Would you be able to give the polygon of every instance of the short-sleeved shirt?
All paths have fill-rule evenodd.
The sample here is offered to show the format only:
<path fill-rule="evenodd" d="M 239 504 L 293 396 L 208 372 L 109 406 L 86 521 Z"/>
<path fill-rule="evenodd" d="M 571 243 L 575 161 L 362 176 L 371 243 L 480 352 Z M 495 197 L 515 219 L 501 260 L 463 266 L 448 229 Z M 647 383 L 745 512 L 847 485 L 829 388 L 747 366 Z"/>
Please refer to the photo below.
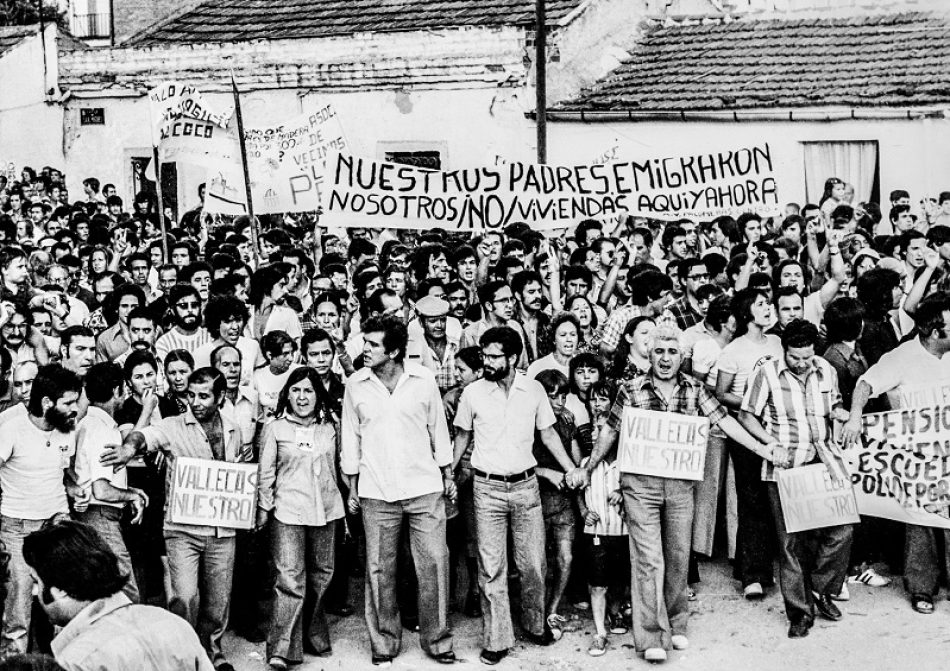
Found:
<path fill-rule="evenodd" d="M 737 338 L 723 348 L 717 363 L 719 373 L 732 373 L 734 377 L 730 392 L 740 397 L 744 394 L 747 384 L 755 370 L 767 361 L 784 357 L 780 337 L 768 334 L 764 343 L 758 343 L 745 336 Z"/>
<path fill-rule="evenodd" d="M 25 414 L 7 422 L 0 433 L 0 490 L 3 494 L 0 504 L 0 514 L 18 519 L 41 520 L 48 519 L 58 513 L 68 513 L 68 504 L 63 478 L 65 469 L 69 468 L 75 450 L 76 432 L 63 433 L 58 430 L 42 431 Z"/>
<path fill-rule="evenodd" d="M 885 354 L 860 377 L 859 382 L 862 380 L 871 387 L 871 397 L 886 393 L 891 407 L 895 409 L 905 406 L 901 393 L 903 389 L 914 386 L 922 386 L 950 380 L 950 357 L 945 356 L 939 359 L 926 350 L 918 337 L 903 343 Z"/>
<path fill-rule="evenodd" d="M 508 475 L 517 474 L 537 465 L 532 452 L 535 430 L 543 430 L 555 425 L 555 415 L 542 385 L 520 373 L 516 373 L 507 395 L 498 383 L 483 379 L 477 380 L 466 387 L 462 393 L 455 419 L 455 427 L 474 433 L 474 448 L 472 452 L 471 461 L 473 467 L 491 474 Z"/>
<path fill-rule="evenodd" d="M 115 487 L 121 489 L 128 489 L 127 469 L 123 468 L 116 471 L 112 467 L 100 465 L 100 457 L 108 445 L 122 445 L 122 438 L 118 424 L 108 413 L 95 406 L 90 406 L 86 415 L 77 427 L 77 441 L 75 465 L 77 484 L 82 488 L 90 487 L 96 480 L 105 480 Z M 91 503 L 119 508 L 123 508 L 126 503 L 99 501 L 93 497 Z"/>

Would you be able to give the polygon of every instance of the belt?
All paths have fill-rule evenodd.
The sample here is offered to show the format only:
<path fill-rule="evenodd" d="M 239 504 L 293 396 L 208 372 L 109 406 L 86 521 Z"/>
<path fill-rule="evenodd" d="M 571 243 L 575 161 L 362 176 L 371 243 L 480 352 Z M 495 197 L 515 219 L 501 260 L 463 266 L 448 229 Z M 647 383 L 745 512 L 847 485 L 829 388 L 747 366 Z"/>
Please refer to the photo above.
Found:
<path fill-rule="evenodd" d="M 535 475 L 535 471 L 533 467 L 525 470 L 519 473 L 508 475 L 493 474 L 487 473 L 476 468 L 472 468 L 475 475 L 492 481 L 498 481 L 508 483 L 513 483 L 527 480 Z"/>

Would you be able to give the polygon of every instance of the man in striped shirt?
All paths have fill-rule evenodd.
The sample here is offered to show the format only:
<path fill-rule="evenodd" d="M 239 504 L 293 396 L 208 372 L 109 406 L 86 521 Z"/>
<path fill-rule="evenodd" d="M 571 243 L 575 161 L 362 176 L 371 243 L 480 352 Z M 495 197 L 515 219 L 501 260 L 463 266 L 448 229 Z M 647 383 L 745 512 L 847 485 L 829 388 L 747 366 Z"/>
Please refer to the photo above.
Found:
<path fill-rule="evenodd" d="M 814 611 L 829 620 L 838 620 L 843 616 L 830 597 L 838 593 L 846 575 L 852 537 L 852 525 L 835 526 L 795 533 L 786 531 L 775 471 L 822 461 L 836 481 L 849 481 L 841 450 L 832 439 L 831 420 L 847 421 L 848 415 L 842 406 L 835 370 L 826 360 L 814 354 L 819 334 L 816 325 L 798 318 L 787 325 L 782 335 L 784 357 L 766 362 L 755 372 L 743 398 L 739 420 L 751 434 L 763 442 L 778 441 L 772 450 L 760 453 L 764 460 L 762 478 L 766 485 L 779 543 L 780 584 L 790 625 L 788 636 L 793 639 L 806 636 L 814 621 Z"/>
<path fill-rule="evenodd" d="M 193 353 L 202 346 L 212 341 L 212 336 L 202 325 L 202 302 L 198 290 L 191 285 L 177 284 L 169 291 L 169 302 L 174 315 L 174 327 L 156 340 L 155 349 L 159 359 L 163 361 L 170 350 L 181 349 Z"/>

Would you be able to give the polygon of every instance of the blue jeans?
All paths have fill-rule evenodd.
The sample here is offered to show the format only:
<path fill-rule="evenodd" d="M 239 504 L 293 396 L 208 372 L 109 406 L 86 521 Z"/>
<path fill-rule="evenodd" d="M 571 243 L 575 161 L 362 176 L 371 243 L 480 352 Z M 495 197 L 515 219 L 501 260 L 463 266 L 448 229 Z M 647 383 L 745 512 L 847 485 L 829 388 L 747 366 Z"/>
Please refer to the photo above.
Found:
<path fill-rule="evenodd" d="M 222 642 L 227 626 L 235 557 L 235 537 L 219 538 L 212 536 L 201 536 L 179 531 L 165 531 L 165 537 L 171 581 L 172 593 L 169 598 L 169 610 L 187 621 L 196 631 L 213 664 L 217 667 L 227 661 L 223 653 Z"/>
<path fill-rule="evenodd" d="M 30 520 L 1 516 L 0 521 L 0 541 L 9 556 L 9 563 L 2 623 L 2 643 L 0 643 L 0 655 L 26 653 L 28 644 L 33 598 L 33 590 L 35 582 L 23 557 L 22 548 L 26 536 L 42 527 L 46 520 Z"/>
<path fill-rule="evenodd" d="M 479 586 L 481 590 L 484 648 L 491 651 L 507 650 L 515 644 L 508 591 L 508 533 L 512 535 L 515 560 L 521 579 L 522 628 L 531 634 L 543 635 L 545 623 L 545 582 L 546 567 L 544 522 L 538 482 L 536 476 L 514 483 L 495 481 L 474 475 L 474 500 L 479 558 Z"/>
<path fill-rule="evenodd" d="M 449 569 L 446 529 L 445 504 L 441 493 L 433 493 L 400 501 L 388 502 L 376 499 L 361 498 L 366 546 L 365 615 L 373 655 L 395 657 L 400 649 L 402 628 L 397 600 L 397 558 L 403 519 L 408 519 L 410 547 L 418 584 L 418 614 L 421 646 L 430 656 L 452 651 L 453 641 L 448 621 Z"/>
<path fill-rule="evenodd" d="M 303 662 L 304 610 L 305 595 L 309 592 L 313 609 L 306 631 L 307 640 L 319 652 L 330 651 L 330 639 L 324 608 L 326 591 L 334 572 L 336 520 L 322 526 L 288 525 L 274 518 L 271 527 L 271 545 L 277 576 L 274 588 L 273 608 L 267 642 L 267 657 L 278 656 L 290 662 Z"/>
<path fill-rule="evenodd" d="M 685 635 L 689 616 L 688 599 L 688 568 L 691 543 L 695 482 L 631 474 L 622 474 L 621 485 L 631 545 L 631 599 L 633 606 L 633 633 L 636 650 L 641 652 L 651 648 L 670 649 L 672 635 Z"/>

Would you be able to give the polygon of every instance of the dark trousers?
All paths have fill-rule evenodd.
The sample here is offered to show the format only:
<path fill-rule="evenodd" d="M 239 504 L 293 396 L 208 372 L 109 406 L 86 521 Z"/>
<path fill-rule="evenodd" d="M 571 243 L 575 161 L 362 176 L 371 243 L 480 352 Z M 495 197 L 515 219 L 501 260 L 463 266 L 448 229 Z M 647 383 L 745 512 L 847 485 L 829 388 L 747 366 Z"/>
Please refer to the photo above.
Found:
<path fill-rule="evenodd" d="M 836 594 L 840 591 L 847 571 L 852 539 L 852 525 L 833 526 L 793 533 L 786 532 L 777 483 L 765 483 L 778 539 L 779 551 L 780 584 L 789 621 L 796 622 L 813 617 L 814 592 L 820 594 Z"/>
<path fill-rule="evenodd" d="M 761 479 L 762 458 L 731 440 L 728 443 L 729 454 L 734 465 L 737 499 L 737 509 L 738 519 L 736 561 L 737 576 L 744 587 L 757 582 L 764 585 L 774 584 L 771 547 L 773 536 L 772 522 L 770 518 L 768 497 L 765 486 Z"/>
<path fill-rule="evenodd" d="M 950 555 L 947 551 L 950 546 L 950 530 L 907 524 L 904 551 L 904 580 L 907 591 L 911 594 L 935 595 L 939 589 L 939 581 L 942 571 L 950 577 Z"/>

